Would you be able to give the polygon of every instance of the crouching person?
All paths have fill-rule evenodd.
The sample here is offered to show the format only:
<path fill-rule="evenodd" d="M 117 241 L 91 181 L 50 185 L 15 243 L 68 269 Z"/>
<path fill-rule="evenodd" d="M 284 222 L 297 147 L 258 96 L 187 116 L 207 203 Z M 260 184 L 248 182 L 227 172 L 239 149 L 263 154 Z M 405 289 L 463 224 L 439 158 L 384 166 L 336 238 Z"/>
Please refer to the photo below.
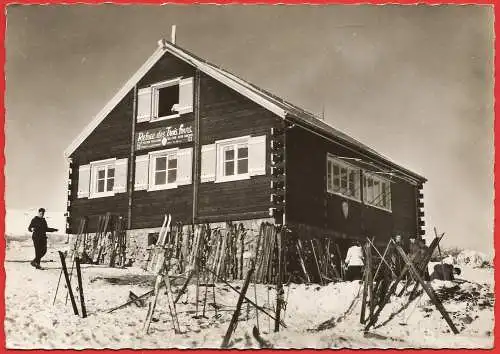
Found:
<path fill-rule="evenodd" d="M 452 266 L 454 265 L 446 264 L 437 264 L 434 266 L 434 270 L 430 277 L 432 281 L 433 280 L 435 279 L 442 280 L 455 280 L 454 275 L 458 275 L 462 274 L 460 268 L 454 267 Z"/>
<path fill-rule="evenodd" d="M 31 265 L 37 269 L 41 269 L 40 263 L 42 257 L 46 254 L 47 248 L 47 232 L 55 232 L 59 230 L 57 229 L 48 227 L 46 220 L 44 217 L 45 211 L 44 207 L 38 210 L 38 215 L 33 218 L 28 228 L 29 231 L 32 232 L 32 238 L 34 246 L 35 252 L 35 258 L 31 261 Z"/>
<path fill-rule="evenodd" d="M 363 251 L 361 245 L 359 241 L 355 241 L 352 246 L 348 249 L 345 261 L 345 266 L 347 267 L 346 276 L 345 276 L 347 281 L 360 280 L 362 279 L 362 272 L 364 264 L 364 260 Z"/>

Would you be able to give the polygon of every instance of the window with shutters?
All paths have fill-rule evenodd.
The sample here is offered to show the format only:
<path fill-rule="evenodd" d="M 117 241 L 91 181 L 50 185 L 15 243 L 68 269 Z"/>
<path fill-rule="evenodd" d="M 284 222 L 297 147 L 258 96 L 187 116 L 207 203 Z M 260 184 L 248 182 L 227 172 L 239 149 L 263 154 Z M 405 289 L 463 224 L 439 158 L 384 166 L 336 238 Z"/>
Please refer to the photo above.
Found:
<path fill-rule="evenodd" d="M 341 195 L 348 198 L 360 201 L 361 190 L 360 177 L 360 169 L 343 161 L 336 159 L 331 155 L 327 155 L 327 190 L 329 193 Z"/>
<path fill-rule="evenodd" d="M 90 197 L 93 198 L 101 197 L 110 196 L 114 195 L 115 177 L 115 159 L 111 159 L 109 160 L 99 161 L 93 162 L 89 165 L 91 166 L 90 171 L 91 175 L 90 184 Z"/>
<path fill-rule="evenodd" d="M 378 176 L 365 172 L 363 178 L 363 199 L 364 203 L 369 205 L 383 209 L 388 211 L 392 211 L 391 200 L 391 185 L 390 181 Z"/>
<path fill-rule="evenodd" d="M 148 154 L 136 156 L 135 167 L 135 173 L 134 190 L 143 190 L 152 191 L 176 188 L 183 185 L 187 185 L 192 183 L 192 163 L 193 147 L 181 149 L 177 148 L 151 152 Z"/>
<path fill-rule="evenodd" d="M 193 78 L 182 79 L 177 77 L 176 79 L 161 82 L 145 88 L 140 89 L 138 93 L 138 106 L 137 121 L 139 122 L 164 120 L 178 117 L 182 114 L 188 113 L 193 111 Z"/>
<path fill-rule="evenodd" d="M 225 140 L 216 142 L 217 159 L 216 160 L 218 164 L 217 171 L 216 182 L 222 182 L 246 179 L 250 178 L 249 167 L 249 149 L 250 137 L 240 137 L 238 138 Z"/>
<path fill-rule="evenodd" d="M 95 198 L 112 196 L 118 193 L 125 193 L 127 190 L 127 181 L 128 159 L 126 158 L 119 159 L 113 158 L 104 160 L 94 161 L 86 165 L 79 166 L 78 179 L 78 198 Z"/>
<path fill-rule="evenodd" d="M 173 188 L 177 188 L 178 165 L 177 154 L 178 149 L 166 150 L 150 153 L 150 167 L 149 176 L 150 174 L 149 183 L 149 190 L 156 190 Z"/>

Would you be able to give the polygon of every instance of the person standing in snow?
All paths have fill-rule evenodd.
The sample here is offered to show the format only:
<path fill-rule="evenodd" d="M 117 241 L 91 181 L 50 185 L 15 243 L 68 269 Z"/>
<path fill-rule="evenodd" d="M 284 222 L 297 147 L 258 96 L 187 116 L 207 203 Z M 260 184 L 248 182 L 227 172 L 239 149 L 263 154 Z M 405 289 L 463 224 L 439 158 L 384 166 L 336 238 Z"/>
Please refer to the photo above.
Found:
<path fill-rule="evenodd" d="M 55 232 L 59 230 L 54 228 L 49 228 L 46 221 L 44 217 L 45 211 L 44 207 L 38 210 L 38 215 L 32 219 L 28 228 L 29 231 L 32 232 L 32 238 L 34 246 L 35 252 L 35 258 L 31 261 L 31 265 L 37 269 L 41 269 L 40 263 L 42 257 L 46 254 L 47 248 L 47 232 Z"/>
<path fill-rule="evenodd" d="M 347 267 L 346 278 L 347 281 L 360 280 L 362 279 L 362 269 L 364 265 L 364 260 L 363 251 L 361 245 L 359 241 L 355 241 L 352 246 L 348 249 L 347 254 L 345 260 L 345 266 Z"/>
<path fill-rule="evenodd" d="M 410 237 L 409 253 L 410 257 L 414 257 L 419 251 L 420 250 L 419 246 L 416 241 L 415 237 Z"/>

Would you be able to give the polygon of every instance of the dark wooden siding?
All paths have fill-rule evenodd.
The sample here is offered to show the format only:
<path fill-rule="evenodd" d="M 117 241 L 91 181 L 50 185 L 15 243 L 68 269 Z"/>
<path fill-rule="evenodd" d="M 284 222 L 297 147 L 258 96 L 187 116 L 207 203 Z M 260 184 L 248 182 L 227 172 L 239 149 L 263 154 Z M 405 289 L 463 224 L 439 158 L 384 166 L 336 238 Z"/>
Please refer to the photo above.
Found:
<path fill-rule="evenodd" d="M 165 213 L 170 213 L 174 222 L 191 223 L 192 217 L 192 185 L 186 185 L 173 189 L 156 191 L 152 192 L 144 191 L 135 191 L 133 197 L 132 220 L 132 228 L 136 229 L 141 228 L 161 227 Z"/>
<path fill-rule="evenodd" d="M 218 220 L 212 216 L 219 215 L 221 221 L 226 219 L 226 215 L 237 215 L 241 218 L 267 215 L 270 204 L 270 168 L 269 139 L 271 126 L 279 126 L 280 119 L 269 111 L 212 78 L 202 73 L 201 77 L 200 114 L 200 145 L 212 144 L 217 140 L 249 135 L 254 136 L 266 135 L 266 175 L 255 176 L 248 180 L 220 183 L 209 182 L 200 184 L 198 210 L 200 219 Z"/>
<path fill-rule="evenodd" d="M 71 178 L 71 194 L 69 198 L 71 204 L 68 210 L 70 213 L 69 223 L 70 231 L 74 233 L 78 230 L 78 219 L 85 216 L 89 217 L 89 231 L 94 231 L 96 224 L 97 216 L 110 212 L 121 215 L 126 218 L 128 201 L 126 193 L 121 193 L 111 197 L 97 198 L 93 199 L 83 198 L 77 198 L 78 184 L 78 168 L 82 165 L 88 164 L 92 161 L 96 161 L 114 157 L 118 159 L 129 157 L 131 136 L 131 128 L 133 100 L 133 92 L 129 92 L 122 100 L 76 150 L 71 156 L 73 163 L 73 172 Z"/>
<path fill-rule="evenodd" d="M 326 187 L 326 159 L 327 153 L 343 157 L 361 157 L 355 152 L 335 143 L 324 139 L 297 126 L 288 130 L 287 135 L 287 218 L 289 222 L 320 227 L 353 238 L 375 237 L 377 241 L 385 240 L 398 233 L 405 237 L 416 234 L 415 186 L 395 178 L 391 186 L 392 196 L 392 213 L 381 209 L 366 205 L 359 201 L 348 199 L 338 195 L 328 193 Z M 348 202 L 348 218 L 344 217 L 342 210 L 342 201 Z"/>

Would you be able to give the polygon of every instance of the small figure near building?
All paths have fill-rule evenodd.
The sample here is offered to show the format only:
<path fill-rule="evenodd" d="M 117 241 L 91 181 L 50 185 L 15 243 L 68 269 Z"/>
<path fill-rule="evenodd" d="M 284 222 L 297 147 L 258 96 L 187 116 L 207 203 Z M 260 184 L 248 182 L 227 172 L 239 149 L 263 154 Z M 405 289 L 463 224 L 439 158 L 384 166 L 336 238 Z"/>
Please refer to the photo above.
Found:
<path fill-rule="evenodd" d="M 410 237 L 409 252 L 410 257 L 412 258 L 416 257 L 415 256 L 419 251 L 419 246 L 417 242 L 416 241 L 415 237 Z"/>
<path fill-rule="evenodd" d="M 361 245 L 359 241 L 355 241 L 352 246 L 348 249 L 347 254 L 345 260 L 345 266 L 347 267 L 346 278 L 347 281 L 360 280 L 362 279 L 362 271 L 364 264 L 364 258 L 363 251 Z"/>
<path fill-rule="evenodd" d="M 454 267 L 452 266 L 454 265 L 443 263 L 445 264 L 437 264 L 434 266 L 434 270 L 430 277 L 431 280 L 437 279 L 440 280 L 448 280 L 452 281 L 455 280 L 454 275 L 458 275 L 462 274 L 460 268 Z"/>
<path fill-rule="evenodd" d="M 37 269 L 41 269 L 40 263 L 42 257 L 46 254 L 47 248 L 47 232 L 55 232 L 59 230 L 57 229 L 48 227 L 46 220 L 44 217 L 45 211 L 44 207 L 38 210 L 38 215 L 33 218 L 30 223 L 28 230 L 33 233 L 32 236 L 35 252 L 35 258 L 31 261 L 31 265 Z"/>

